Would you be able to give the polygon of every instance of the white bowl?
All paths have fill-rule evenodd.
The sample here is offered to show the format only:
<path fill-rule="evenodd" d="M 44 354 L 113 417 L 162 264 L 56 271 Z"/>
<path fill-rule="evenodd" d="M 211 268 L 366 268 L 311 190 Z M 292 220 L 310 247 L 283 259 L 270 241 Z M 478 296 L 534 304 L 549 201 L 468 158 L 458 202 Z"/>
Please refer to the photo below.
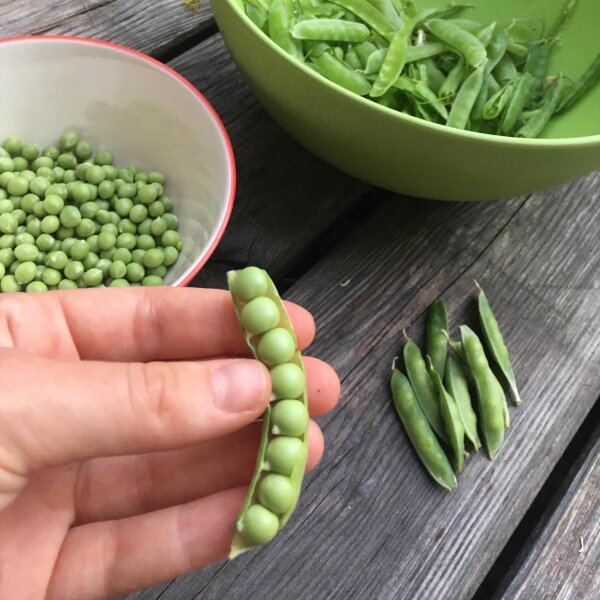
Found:
<path fill-rule="evenodd" d="M 167 178 L 166 192 L 173 200 L 175 213 L 179 218 L 183 247 L 179 260 L 168 272 L 165 285 L 186 285 L 210 257 L 223 234 L 231 212 L 235 191 L 235 166 L 232 149 L 226 131 L 212 106 L 192 84 L 167 66 L 145 55 L 124 47 L 100 41 L 79 38 L 35 36 L 0 40 L 0 140 L 12 134 L 41 146 L 56 144 L 64 129 L 73 129 L 99 149 L 108 148 L 115 153 L 117 167 L 135 163 L 145 170 L 161 170 Z"/>

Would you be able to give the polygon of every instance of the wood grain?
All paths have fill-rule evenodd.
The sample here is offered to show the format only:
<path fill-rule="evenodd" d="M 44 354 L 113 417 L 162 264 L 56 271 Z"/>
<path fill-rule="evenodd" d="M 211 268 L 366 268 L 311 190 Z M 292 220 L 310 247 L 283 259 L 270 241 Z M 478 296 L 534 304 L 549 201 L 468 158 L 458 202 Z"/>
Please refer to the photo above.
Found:
<path fill-rule="evenodd" d="M 51 2 L 35 0 L 3 0 L 0 7 L 0 21 L 2 25 L 1 37 L 8 37 L 37 34 L 72 35 L 98 38 L 131 47 L 140 51 L 159 56 L 214 25 L 210 7 L 207 3 L 199 11 L 191 12 L 185 8 L 180 0 L 64 0 Z"/>
<path fill-rule="evenodd" d="M 299 599 L 470 599 L 596 399 L 600 389 L 600 316 L 597 233 L 600 229 L 599 174 L 554 190 L 497 204 L 446 204 L 394 198 L 384 205 L 294 286 L 288 296 L 310 308 L 316 316 L 320 334 L 312 352 L 332 362 L 343 379 L 343 398 L 339 408 L 322 420 L 328 449 L 322 466 L 308 478 L 298 511 L 282 535 L 270 545 L 231 562 L 215 565 L 160 588 L 160 600 L 275 597 L 282 594 Z M 493 463 L 480 454 L 469 459 L 456 491 L 450 495 L 436 488 L 418 464 L 392 408 L 388 389 L 389 367 L 393 356 L 400 350 L 401 329 L 406 326 L 417 339 L 422 333 L 426 307 L 441 294 L 447 302 L 453 325 L 472 318 L 473 277 L 485 287 L 509 343 L 524 400 L 521 409 L 511 409 L 512 424 L 504 448 Z M 130 598 L 158 598 L 157 590 L 149 590 Z"/>
<path fill-rule="evenodd" d="M 547 522 L 540 531 L 535 532 L 535 542 L 520 561 L 521 565 L 508 588 L 501 596 L 506 600 L 573 600 L 596 599 L 600 597 L 600 425 L 588 446 L 587 458 L 575 474 L 558 507 L 554 507 Z"/>

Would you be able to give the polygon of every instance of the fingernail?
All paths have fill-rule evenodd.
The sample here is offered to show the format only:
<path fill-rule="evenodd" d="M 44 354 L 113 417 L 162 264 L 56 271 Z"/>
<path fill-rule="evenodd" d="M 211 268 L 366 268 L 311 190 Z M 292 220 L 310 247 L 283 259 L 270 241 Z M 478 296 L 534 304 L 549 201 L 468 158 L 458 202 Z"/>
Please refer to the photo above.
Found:
<path fill-rule="evenodd" d="M 268 395 L 267 385 L 268 381 L 265 368 L 257 361 L 249 359 L 241 359 L 230 363 L 214 371 L 212 377 L 213 388 L 215 397 L 215 403 L 223 410 L 229 412 L 241 412 L 255 410 L 263 406 Z"/>

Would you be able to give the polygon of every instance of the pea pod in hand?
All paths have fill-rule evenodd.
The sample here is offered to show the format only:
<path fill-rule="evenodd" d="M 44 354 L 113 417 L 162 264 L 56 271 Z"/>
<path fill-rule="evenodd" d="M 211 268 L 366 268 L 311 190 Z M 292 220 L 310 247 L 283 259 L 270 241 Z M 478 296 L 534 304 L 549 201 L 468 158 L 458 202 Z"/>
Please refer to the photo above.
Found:
<path fill-rule="evenodd" d="M 274 398 L 263 416 L 262 437 L 254 474 L 243 506 L 237 520 L 230 553 L 231 558 L 255 546 L 269 542 L 288 521 L 298 500 L 307 458 L 307 435 L 309 423 L 305 375 L 301 354 L 297 350 L 297 343 L 292 325 L 274 284 L 265 272 L 255 267 L 228 273 L 228 281 L 235 309 L 241 324 L 244 336 L 255 357 L 270 368 Z"/>

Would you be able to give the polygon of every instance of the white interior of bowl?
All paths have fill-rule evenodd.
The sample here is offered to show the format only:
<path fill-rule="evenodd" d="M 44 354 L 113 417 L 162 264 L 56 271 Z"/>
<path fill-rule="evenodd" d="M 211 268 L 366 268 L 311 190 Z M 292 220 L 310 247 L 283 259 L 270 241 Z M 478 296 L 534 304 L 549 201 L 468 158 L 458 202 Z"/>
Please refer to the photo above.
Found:
<path fill-rule="evenodd" d="M 24 140 L 41 146 L 55 144 L 64 129 L 74 129 L 97 149 L 110 148 L 115 154 L 117 167 L 137 163 L 143 170 L 161 170 L 167 178 L 166 193 L 173 199 L 175 212 L 179 218 L 183 247 L 179 260 L 169 271 L 164 284 L 177 285 L 187 280 L 208 257 L 221 236 L 230 212 L 235 182 L 233 159 L 227 137 L 209 105 L 191 86 L 158 63 L 125 49 L 84 40 L 27 38 L 0 43 L 0 139 L 15 134 Z"/>

